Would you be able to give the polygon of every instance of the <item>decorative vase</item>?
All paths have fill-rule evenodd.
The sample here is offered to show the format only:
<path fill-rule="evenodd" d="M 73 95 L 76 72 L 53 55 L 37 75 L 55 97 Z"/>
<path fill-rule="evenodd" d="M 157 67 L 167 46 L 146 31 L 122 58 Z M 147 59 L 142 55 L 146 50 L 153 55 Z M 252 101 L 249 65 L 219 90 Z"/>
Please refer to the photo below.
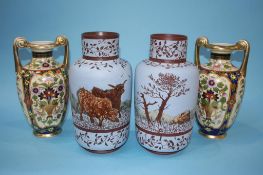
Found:
<path fill-rule="evenodd" d="M 137 139 L 141 146 L 142 146 L 151 152 L 159 154 L 169 154 L 178 152 L 187 146 L 190 141 L 197 98 L 199 77 L 198 70 L 194 64 L 186 61 L 187 45 L 187 37 L 183 35 L 169 34 L 151 34 L 150 58 L 142 61 L 136 68 L 135 83 L 135 96 L 136 118 L 136 125 Z"/>
<path fill-rule="evenodd" d="M 119 34 L 111 32 L 87 32 L 82 34 L 82 46 L 83 56 L 72 65 L 69 72 L 70 80 L 71 102 L 73 119 L 76 139 L 80 146 L 91 152 L 100 153 L 106 153 L 114 151 L 123 145 L 127 141 L 129 130 L 130 112 L 131 98 L 132 72 L 131 67 L 128 62 L 120 58 L 119 57 Z"/>
<path fill-rule="evenodd" d="M 19 99 L 29 124 L 32 126 L 34 135 L 38 137 L 51 137 L 60 133 L 62 124 L 64 119 L 67 106 L 68 96 L 68 80 L 67 71 L 69 55 L 68 40 L 62 36 L 58 36 L 55 42 L 47 41 L 37 41 L 29 42 L 24 38 L 19 37 L 14 40 L 13 48 L 17 79 L 17 87 Z M 32 58 L 31 62 L 24 66 L 21 65 L 18 52 L 20 48 L 28 48 L 32 49 Z M 60 64 L 56 62 L 52 55 L 52 49 L 59 46 L 65 46 L 64 63 Z"/>
<path fill-rule="evenodd" d="M 231 127 L 237 115 L 238 110 L 241 103 L 242 97 L 244 92 L 246 71 L 249 54 L 249 49 L 250 47 L 248 42 L 244 40 L 239 41 L 233 45 L 229 44 L 221 43 L 210 44 L 207 38 L 203 37 L 197 39 L 195 49 L 195 62 L 199 69 L 200 73 L 200 82 L 198 99 L 197 122 L 200 128 L 199 133 L 209 138 L 225 138 L 227 130 Z M 231 62 L 231 53 L 234 51 L 239 51 L 244 50 L 244 55 L 243 62 L 240 68 L 235 67 Z M 204 47 L 211 50 L 211 58 L 207 64 L 200 64 L 199 53 L 200 47 Z"/>

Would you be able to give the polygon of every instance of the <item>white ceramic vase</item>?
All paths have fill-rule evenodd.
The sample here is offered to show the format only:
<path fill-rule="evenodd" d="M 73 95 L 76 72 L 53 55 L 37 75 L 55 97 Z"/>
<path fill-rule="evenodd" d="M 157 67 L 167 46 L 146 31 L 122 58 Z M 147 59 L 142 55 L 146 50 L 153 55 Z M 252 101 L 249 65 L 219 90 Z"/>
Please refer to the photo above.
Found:
<path fill-rule="evenodd" d="M 137 139 L 141 146 L 154 153 L 163 154 L 169 154 L 177 152 L 181 150 L 187 146 L 190 140 L 193 125 L 194 113 L 196 108 L 198 88 L 199 75 L 197 67 L 193 64 L 186 61 L 187 43 L 187 37 L 183 35 L 167 34 L 152 34 L 151 39 L 150 58 L 142 61 L 136 68 L 135 81 L 135 96 L 136 118 L 136 123 Z"/>
<path fill-rule="evenodd" d="M 119 57 L 119 34 L 111 32 L 88 32 L 82 34 L 82 45 L 83 57 L 77 60 L 70 68 L 69 73 L 70 95 L 71 99 L 73 120 L 75 128 L 76 140 L 82 147 L 92 152 L 99 153 L 105 153 L 114 151 L 123 145 L 126 141 L 128 137 L 130 116 L 132 73 L 131 67 L 129 63 Z"/>

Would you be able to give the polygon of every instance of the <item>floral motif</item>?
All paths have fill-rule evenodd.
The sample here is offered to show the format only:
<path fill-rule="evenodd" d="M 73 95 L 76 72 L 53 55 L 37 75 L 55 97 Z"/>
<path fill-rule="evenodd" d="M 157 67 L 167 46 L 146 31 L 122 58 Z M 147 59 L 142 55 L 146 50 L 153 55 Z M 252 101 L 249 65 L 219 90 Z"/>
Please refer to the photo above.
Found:
<path fill-rule="evenodd" d="M 37 96 L 41 99 L 39 100 L 41 100 L 45 98 L 46 99 L 49 101 L 53 98 L 57 98 L 59 94 L 59 93 L 52 88 L 50 87 L 49 87 L 46 89 Z"/>
<path fill-rule="evenodd" d="M 83 54 L 84 56 L 93 57 L 107 57 L 118 56 L 119 52 L 118 50 L 119 46 L 119 39 L 117 38 L 115 39 L 83 39 L 82 42 L 82 47 Z"/>
<path fill-rule="evenodd" d="M 32 70 L 45 70 L 56 69 L 62 66 L 56 62 L 53 58 L 54 57 L 44 57 L 42 58 L 32 58 L 32 61 L 24 67 L 25 69 Z"/>
<path fill-rule="evenodd" d="M 230 60 L 214 59 L 210 59 L 208 63 L 204 65 L 202 65 L 202 67 L 209 70 L 218 71 L 237 71 L 238 69 L 232 65 L 231 61 Z"/>
<path fill-rule="evenodd" d="M 164 59 L 169 60 L 173 60 L 173 59 L 177 60 L 186 59 L 187 45 L 187 40 L 174 41 L 170 40 L 161 40 L 151 39 L 150 57 L 153 58 Z"/>
<path fill-rule="evenodd" d="M 63 67 L 59 70 L 36 71 L 24 69 L 21 76 L 23 79 L 18 76 L 17 83 L 18 87 L 24 90 L 19 92 L 19 97 L 24 110 L 26 115 L 33 126 L 35 130 L 39 130 L 39 132 L 43 132 L 47 129 L 51 127 L 59 127 L 63 118 L 64 114 L 66 110 L 67 96 L 65 87 L 62 89 L 58 87 L 64 87 L 67 81 L 67 75 Z"/>
<path fill-rule="evenodd" d="M 203 92 L 202 97 L 202 98 L 206 99 L 210 102 L 212 100 L 213 100 L 217 101 L 218 99 L 218 94 L 217 94 L 213 91 L 211 90 L 207 90 L 209 91 Z"/>
<path fill-rule="evenodd" d="M 225 71 L 216 72 L 208 70 L 205 68 L 201 68 L 200 75 L 199 105 L 198 115 L 197 116 L 198 122 L 201 127 L 202 132 L 213 135 L 219 135 L 224 134 L 231 125 L 234 119 L 237 114 L 238 107 L 243 94 L 244 93 L 238 94 L 236 93 L 242 91 L 243 86 L 240 87 L 240 83 L 243 78 L 238 71 L 230 72 L 223 72 Z"/>

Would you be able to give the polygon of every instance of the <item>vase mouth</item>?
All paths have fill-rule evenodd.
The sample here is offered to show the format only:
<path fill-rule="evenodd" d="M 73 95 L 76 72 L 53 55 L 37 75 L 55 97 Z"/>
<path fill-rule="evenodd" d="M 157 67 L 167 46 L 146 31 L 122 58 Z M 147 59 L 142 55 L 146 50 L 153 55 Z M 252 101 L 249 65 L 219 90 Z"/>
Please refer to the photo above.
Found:
<path fill-rule="evenodd" d="M 41 52 L 41 53 L 45 52 L 49 52 L 53 50 L 56 46 L 56 44 L 54 42 L 50 41 L 31 41 L 29 44 L 29 46 L 32 50 L 34 52 Z"/>
<path fill-rule="evenodd" d="M 209 45 L 218 46 L 217 48 L 213 48 L 211 49 L 211 53 L 220 54 L 227 54 L 227 55 L 232 53 L 233 52 L 229 47 L 235 46 L 233 44 L 225 43 L 212 43 Z"/>
<path fill-rule="evenodd" d="M 82 33 L 82 39 L 114 39 L 119 38 L 119 33 L 113 32 L 100 31 L 96 31 L 94 32 L 86 32 Z"/>
<path fill-rule="evenodd" d="M 179 41 L 187 40 L 187 36 L 186 35 L 176 34 L 168 34 L 156 33 L 158 34 L 153 34 L 151 35 L 151 39 L 164 40 Z"/>

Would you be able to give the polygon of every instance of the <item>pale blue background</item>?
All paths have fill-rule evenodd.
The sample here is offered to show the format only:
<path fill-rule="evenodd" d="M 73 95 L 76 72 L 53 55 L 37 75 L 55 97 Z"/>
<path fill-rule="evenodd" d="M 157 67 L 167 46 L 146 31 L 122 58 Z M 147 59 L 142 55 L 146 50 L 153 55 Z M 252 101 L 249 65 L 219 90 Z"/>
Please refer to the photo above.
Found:
<path fill-rule="evenodd" d="M 120 174 L 135 175 L 140 174 L 144 175 L 197 174 L 263 174 L 263 119 L 262 112 L 263 60 L 262 56 L 263 52 L 263 1 L 249 0 L 231 1 L 227 0 L 215 1 L 204 0 L 154 1 L 135 0 L 131 1 L 118 0 L 106 1 L 98 0 L 94 1 L 38 0 L 26 1 L 0 0 L 0 7 L 0 129 L 0 174 L 99 174 L 116 175 Z M 127 144 L 115 153 L 104 155 L 92 154 L 81 149 L 75 141 L 71 117 L 69 108 L 63 128 L 63 133 L 57 137 L 50 139 L 41 139 L 34 137 L 24 117 L 17 97 L 15 81 L 14 63 L 12 52 L 12 43 L 15 37 L 24 36 L 29 40 L 53 40 L 59 34 L 64 34 L 70 39 L 71 63 L 81 56 L 80 33 L 93 30 L 115 31 L 120 33 L 121 56 L 129 61 L 132 65 L 134 70 L 136 64 L 141 60 L 148 57 L 150 34 L 159 32 L 164 33 L 178 33 L 187 35 L 189 40 L 188 55 L 188 60 L 193 61 L 194 45 L 196 38 L 203 35 L 207 36 L 211 42 L 226 42 L 233 43 L 240 39 L 247 39 L 251 44 L 251 50 L 248 68 L 246 91 L 238 118 L 225 140 L 208 140 L 197 134 L 197 127 L 195 124 L 191 144 L 183 151 L 173 156 L 159 156 L 148 153 L 136 143 L 134 128 L 134 112 L 132 111 L 131 133 Z M 29 51 L 21 51 L 23 62 L 27 62 L 31 58 Z M 240 54 L 236 54 L 236 62 L 240 63 Z M 54 55 L 61 55 L 63 51 L 59 50 Z"/>

